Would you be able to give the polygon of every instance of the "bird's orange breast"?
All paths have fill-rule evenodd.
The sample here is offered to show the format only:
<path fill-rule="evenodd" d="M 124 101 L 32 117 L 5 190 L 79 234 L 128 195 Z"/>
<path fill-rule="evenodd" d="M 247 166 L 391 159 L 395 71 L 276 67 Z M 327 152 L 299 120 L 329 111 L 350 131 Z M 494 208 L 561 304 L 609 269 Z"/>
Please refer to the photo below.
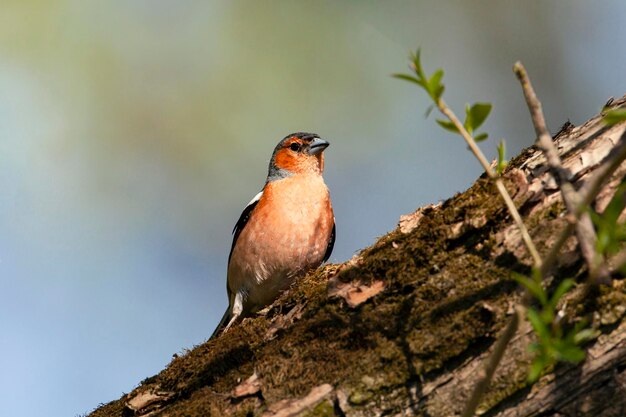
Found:
<path fill-rule="evenodd" d="M 250 220 L 241 233 L 234 248 L 228 270 L 228 285 L 232 292 L 243 289 L 247 293 L 248 306 L 247 310 L 254 310 L 256 306 L 264 306 L 272 302 L 282 290 L 286 289 L 296 277 L 321 264 L 327 248 L 334 222 L 334 218 L 329 193 L 321 175 L 294 175 L 284 179 L 268 183 L 259 202 L 252 213 Z"/>

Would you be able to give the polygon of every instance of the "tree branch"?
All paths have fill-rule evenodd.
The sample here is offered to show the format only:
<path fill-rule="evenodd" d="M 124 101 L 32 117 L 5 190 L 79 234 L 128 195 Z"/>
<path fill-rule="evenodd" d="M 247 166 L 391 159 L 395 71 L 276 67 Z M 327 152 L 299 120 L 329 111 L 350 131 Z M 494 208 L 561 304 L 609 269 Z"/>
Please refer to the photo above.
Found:
<path fill-rule="evenodd" d="M 524 66 L 519 61 L 514 64 L 513 70 L 521 84 L 537 137 L 536 143 L 542 150 L 546 158 L 550 171 L 559 185 L 565 206 L 570 214 L 575 214 L 580 208 L 580 197 L 570 182 L 569 173 L 563 166 L 557 149 L 547 128 L 541 104 L 536 95 Z M 606 281 L 606 270 L 600 267 L 600 260 L 595 248 L 597 238 L 589 213 L 583 212 L 575 225 L 575 229 L 583 257 L 588 267 L 590 279 L 593 283 L 597 280 Z"/>
<path fill-rule="evenodd" d="M 610 177 L 620 166 L 626 159 L 626 129 L 621 136 L 616 146 L 611 152 L 607 158 L 610 158 L 603 165 L 599 167 L 592 177 L 582 186 L 579 192 L 580 197 L 580 202 L 577 209 L 569 219 L 569 222 L 559 235 L 557 240 L 548 253 L 544 258 L 544 263 L 541 272 L 542 276 L 546 277 L 550 270 L 555 263 L 562 247 L 573 232 L 576 224 L 580 217 L 595 199 L 602 188 Z"/>

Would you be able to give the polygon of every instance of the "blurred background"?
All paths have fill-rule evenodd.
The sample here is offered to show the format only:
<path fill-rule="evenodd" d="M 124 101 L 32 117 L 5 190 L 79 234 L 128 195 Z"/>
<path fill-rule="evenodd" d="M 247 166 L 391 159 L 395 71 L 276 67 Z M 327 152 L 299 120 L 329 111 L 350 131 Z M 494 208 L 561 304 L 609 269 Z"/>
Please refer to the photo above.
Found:
<path fill-rule="evenodd" d="M 329 140 L 325 177 L 333 198 L 338 234 L 332 262 L 343 262 L 395 226 L 400 215 L 465 190 L 480 173 L 480 168 L 459 138 L 436 126 L 433 115 L 425 119 L 428 97 L 411 84 L 391 78 L 389 74 L 407 71 L 408 54 L 421 46 L 425 69 L 445 68 L 446 100 L 460 115 L 466 102 L 489 101 L 495 107 L 485 127 L 491 138 L 480 145 L 491 158 L 500 138 L 506 138 L 509 157 L 533 143 L 533 129 L 511 66 L 518 58 L 525 63 L 543 104 L 553 133 L 567 120 L 578 125 L 598 112 L 608 97 L 626 94 L 626 2 L 573 0 L 509 2 L 496 1 L 273 1 L 165 1 L 1 0 L 0 11 L 0 416 L 78 416 L 131 390 L 143 379 L 159 372 L 177 354 L 207 340 L 226 307 L 225 273 L 233 226 L 244 206 L 263 186 L 272 149 L 286 133 L 310 130 Z"/>

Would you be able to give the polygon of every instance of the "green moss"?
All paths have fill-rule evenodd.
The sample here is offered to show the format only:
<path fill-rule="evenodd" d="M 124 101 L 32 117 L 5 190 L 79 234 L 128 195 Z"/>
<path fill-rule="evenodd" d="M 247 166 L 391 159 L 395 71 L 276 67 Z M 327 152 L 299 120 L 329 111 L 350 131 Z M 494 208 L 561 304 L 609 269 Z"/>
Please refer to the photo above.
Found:
<path fill-rule="evenodd" d="M 374 393 L 372 391 L 365 389 L 355 389 L 351 394 L 348 399 L 351 404 L 359 406 L 365 404 L 374 397 Z"/>
<path fill-rule="evenodd" d="M 330 401 L 326 400 L 315 406 L 313 410 L 305 415 L 307 417 L 336 417 L 336 416 L 333 404 Z"/>
<path fill-rule="evenodd" d="M 603 286 L 599 286 L 598 303 L 598 307 L 595 313 L 594 320 L 597 326 L 608 326 L 613 325 L 623 319 L 626 313 L 626 287 L 624 281 L 615 281 L 613 287 Z"/>

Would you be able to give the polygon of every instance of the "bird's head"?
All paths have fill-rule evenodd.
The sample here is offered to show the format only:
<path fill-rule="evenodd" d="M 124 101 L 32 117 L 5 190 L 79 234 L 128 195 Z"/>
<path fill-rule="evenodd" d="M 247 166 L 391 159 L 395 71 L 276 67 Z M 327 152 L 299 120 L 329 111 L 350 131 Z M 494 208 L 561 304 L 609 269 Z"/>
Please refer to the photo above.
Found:
<path fill-rule="evenodd" d="M 324 160 L 323 151 L 329 146 L 328 142 L 322 139 L 316 134 L 299 132 L 288 135 L 278 143 L 274 150 L 269 167 L 268 182 L 284 178 L 292 175 L 301 174 L 321 174 L 324 167 Z"/>

